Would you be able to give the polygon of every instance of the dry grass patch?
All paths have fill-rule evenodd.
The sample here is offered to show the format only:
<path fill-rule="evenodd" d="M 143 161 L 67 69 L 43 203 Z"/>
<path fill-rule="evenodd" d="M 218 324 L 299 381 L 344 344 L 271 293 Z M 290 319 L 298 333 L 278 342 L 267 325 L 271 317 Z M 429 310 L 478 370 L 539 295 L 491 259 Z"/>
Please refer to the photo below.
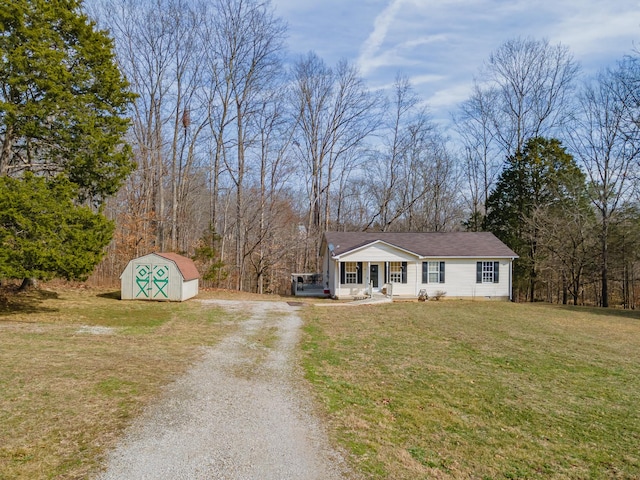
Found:
<path fill-rule="evenodd" d="M 305 310 L 304 362 L 308 378 L 313 382 L 338 440 L 352 452 L 356 467 L 369 478 L 420 479 L 495 478 L 640 478 L 640 419 L 637 408 L 640 389 L 640 315 L 636 313 L 580 308 L 484 302 L 449 301 Z"/>
<path fill-rule="evenodd" d="M 0 479 L 87 478 L 98 467 L 103 455 L 137 414 L 158 394 L 161 387 L 183 372 L 201 353 L 200 347 L 213 344 L 236 327 L 220 309 L 204 306 L 196 300 L 182 303 L 119 301 L 117 293 L 85 290 L 61 290 L 54 292 L 35 292 L 25 296 L 9 296 L 0 308 L 0 448 Z"/>

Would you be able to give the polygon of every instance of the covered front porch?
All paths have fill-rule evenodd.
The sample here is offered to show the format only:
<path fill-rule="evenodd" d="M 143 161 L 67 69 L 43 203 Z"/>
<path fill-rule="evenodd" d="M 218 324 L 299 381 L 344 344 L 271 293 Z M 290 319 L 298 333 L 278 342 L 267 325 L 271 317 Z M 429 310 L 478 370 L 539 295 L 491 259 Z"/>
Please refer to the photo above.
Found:
<path fill-rule="evenodd" d="M 332 270 L 332 274 L 328 283 L 336 298 L 349 298 L 353 299 L 370 298 L 374 296 L 385 296 L 391 298 L 394 294 L 394 284 L 406 282 L 406 262 L 366 261 L 336 261 Z"/>

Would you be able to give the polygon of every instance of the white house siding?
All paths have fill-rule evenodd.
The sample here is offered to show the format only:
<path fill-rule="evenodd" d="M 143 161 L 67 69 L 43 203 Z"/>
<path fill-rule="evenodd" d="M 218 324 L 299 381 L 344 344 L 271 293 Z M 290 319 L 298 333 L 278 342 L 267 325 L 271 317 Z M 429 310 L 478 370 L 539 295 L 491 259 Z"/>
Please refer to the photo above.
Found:
<path fill-rule="evenodd" d="M 510 260 L 502 259 L 450 259 L 446 258 L 416 259 L 407 254 L 403 256 L 401 252 L 387 252 L 393 255 L 385 257 L 375 256 L 369 257 L 365 250 L 357 255 L 342 256 L 341 261 L 351 261 L 362 262 L 364 271 L 362 284 L 340 285 L 339 268 L 339 262 L 330 262 L 329 269 L 329 287 L 335 294 L 337 298 L 345 298 L 362 296 L 367 292 L 368 282 L 368 266 L 372 263 L 383 264 L 390 261 L 407 261 L 407 283 L 393 283 L 393 295 L 404 297 L 417 297 L 420 290 L 425 289 L 430 297 L 434 296 L 439 292 L 445 292 L 445 298 L 487 299 L 498 300 L 510 299 Z M 423 261 L 445 261 L 445 283 L 422 283 L 422 265 Z M 477 261 L 499 261 L 499 283 L 476 283 L 476 267 Z"/>
<path fill-rule="evenodd" d="M 415 261 L 416 256 L 382 243 L 372 245 L 341 256 L 340 260 L 344 262 L 359 262 L 357 261 L 375 263 L 389 261 Z"/>
<path fill-rule="evenodd" d="M 415 259 L 408 262 L 407 267 L 407 283 L 398 283 L 394 282 L 392 285 L 392 290 L 393 296 L 417 296 L 416 286 L 419 279 L 416 275 L 416 268 Z M 419 267 L 421 268 L 421 262 Z M 421 276 L 421 269 L 420 273 Z"/>
<path fill-rule="evenodd" d="M 446 291 L 446 297 L 451 298 L 492 299 L 508 299 L 510 295 L 510 260 L 504 259 L 452 259 L 434 258 L 421 260 L 417 266 L 419 275 L 420 289 L 426 289 L 429 296 L 433 296 L 438 291 Z M 445 261 L 445 283 L 432 283 L 422 284 L 422 261 L 430 261 Z M 476 261 L 498 261 L 500 265 L 499 270 L 499 283 L 476 283 Z"/>
<path fill-rule="evenodd" d="M 325 288 L 328 288 L 330 292 L 335 292 L 336 288 L 335 267 L 336 269 L 335 263 L 331 259 L 331 254 L 328 249 L 324 257 L 327 264 L 323 265 L 325 277 Z"/>

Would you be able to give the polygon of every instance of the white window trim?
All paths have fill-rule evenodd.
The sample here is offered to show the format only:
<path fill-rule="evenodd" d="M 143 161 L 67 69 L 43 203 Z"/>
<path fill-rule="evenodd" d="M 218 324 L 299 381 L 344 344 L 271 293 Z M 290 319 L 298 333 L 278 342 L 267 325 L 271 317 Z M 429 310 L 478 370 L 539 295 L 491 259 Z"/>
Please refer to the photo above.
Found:
<path fill-rule="evenodd" d="M 494 283 L 494 261 L 482 261 L 482 283 Z"/>
<path fill-rule="evenodd" d="M 389 283 L 402 283 L 402 262 L 389 262 Z"/>
<path fill-rule="evenodd" d="M 428 283 L 440 283 L 440 261 L 428 261 L 427 270 L 427 277 Z M 435 279 L 431 279 L 433 274 Z"/>
<path fill-rule="evenodd" d="M 357 284 L 358 273 L 357 266 L 357 262 L 345 262 L 345 268 L 344 266 L 345 272 L 345 284 Z"/>

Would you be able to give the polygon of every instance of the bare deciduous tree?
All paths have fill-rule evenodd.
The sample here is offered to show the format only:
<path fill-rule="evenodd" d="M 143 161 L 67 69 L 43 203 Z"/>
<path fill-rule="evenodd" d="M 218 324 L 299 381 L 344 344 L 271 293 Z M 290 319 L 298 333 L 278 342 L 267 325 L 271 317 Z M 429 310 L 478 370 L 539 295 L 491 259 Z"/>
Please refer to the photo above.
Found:
<path fill-rule="evenodd" d="M 633 181 L 640 156 L 640 124 L 637 120 L 638 116 L 637 92 L 632 88 L 631 76 L 637 75 L 638 67 L 635 59 L 629 58 L 619 63 L 616 68 L 604 70 L 593 82 L 586 85 L 580 97 L 580 114 L 577 118 L 571 136 L 573 148 L 582 164 L 590 182 L 589 194 L 592 202 L 598 213 L 600 224 L 599 238 L 600 242 L 601 304 L 605 307 L 609 307 L 609 248 L 610 224 L 620 206 L 632 196 L 635 186 Z"/>
<path fill-rule="evenodd" d="M 457 188 L 448 188 L 457 182 L 453 159 L 448 153 L 443 140 L 439 134 L 420 98 L 416 95 L 408 79 L 398 75 L 394 87 L 394 95 L 389 107 L 386 127 L 381 134 L 382 144 L 369 158 L 365 174 L 367 185 L 366 194 L 372 196 L 377 203 L 372 207 L 366 228 L 384 231 L 419 230 L 437 231 L 453 227 L 447 212 L 456 201 Z"/>
<path fill-rule="evenodd" d="M 119 61 L 138 97 L 132 110 L 133 126 L 131 133 L 139 171 L 132 178 L 141 194 L 140 199 L 143 205 L 141 220 L 151 221 L 156 234 L 156 248 L 178 250 L 180 242 L 180 220 L 185 219 L 185 210 L 181 204 L 191 184 L 191 175 L 196 157 L 196 146 L 201 132 L 207 121 L 201 114 L 202 108 L 192 103 L 200 84 L 197 50 L 197 34 L 204 20 L 203 12 L 186 0 L 156 0 L 152 2 L 135 2 L 131 0 L 106 0 L 101 7 L 110 14 L 103 16 L 107 26 L 115 36 Z"/>
<path fill-rule="evenodd" d="M 548 41 L 518 38 L 507 41 L 491 55 L 485 67 L 483 76 L 487 87 L 496 89 L 498 104 L 489 111 L 494 125 L 494 136 L 501 144 L 507 156 L 523 150 L 524 143 L 530 138 L 544 136 L 549 137 L 556 133 L 556 129 L 564 125 L 568 117 L 575 78 L 578 72 L 578 68 L 568 47 L 561 45 L 550 45 Z"/>
<path fill-rule="evenodd" d="M 497 100 L 498 92 L 496 88 L 481 89 L 479 85 L 475 82 L 473 92 L 470 98 L 461 104 L 459 113 L 455 116 L 455 129 L 461 140 L 463 151 L 463 174 L 468 190 L 463 191 L 469 211 L 469 218 L 467 222 L 467 228 L 477 232 L 481 227 L 482 218 L 486 213 L 485 204 L 499 174 L 502 163 L 500 147 L 495 138 L 493 119 L 496 115 L 494 109 L 498 104 Z"/>
<path fill-rule="evenodd" d="M 345 177 L 352 169 L 356 160 L 352 154 L 375 129 L 378 122 L 376 111 L 378 98 L 367 90 L 354 67 L 342 60 L 333 71 L 313 52 L 295 62 L 293 75 L 294 81 L 291 98 L 291 103 L 296 119 L 296 138 L 294 143 L 301 166 L 305 167 L 304 176 L 307 181 L 308 209 L 305 269 L 317 264 L 318 248 L 321 233 L 329 228 L 332 218 L 331 209 L 332 193 L 336 183 L 344 183 Z"/>
<path fill-rule="evenodd" d="M 245 176 L 247 172 L 247 150 L 251 147 L 255 132 L 250 131 L 252 118 L 260 104 L 260 97 L 263 91 L 273 86 L 273 82 L 280 73 L 280 53 L 283 47 L 284 25 L 274 14 L 270 3 L 253 0 L 217 0 L 212 7 L 214 41 L 211 46 L 214 50 L 220 77 L 224 80 L 220 85 L 222 98 L 228 99 L 234 121 L 235 130 L 231 136 L 234 140 L 235 160 L 231 162 L 231 157 L 226 155 L 222 156 L 235 189 L 235 245 L 236 287 L 243 290 L 245 270 L 245 233 L 246 225 L 244 216 L 245 208 Z"/>

